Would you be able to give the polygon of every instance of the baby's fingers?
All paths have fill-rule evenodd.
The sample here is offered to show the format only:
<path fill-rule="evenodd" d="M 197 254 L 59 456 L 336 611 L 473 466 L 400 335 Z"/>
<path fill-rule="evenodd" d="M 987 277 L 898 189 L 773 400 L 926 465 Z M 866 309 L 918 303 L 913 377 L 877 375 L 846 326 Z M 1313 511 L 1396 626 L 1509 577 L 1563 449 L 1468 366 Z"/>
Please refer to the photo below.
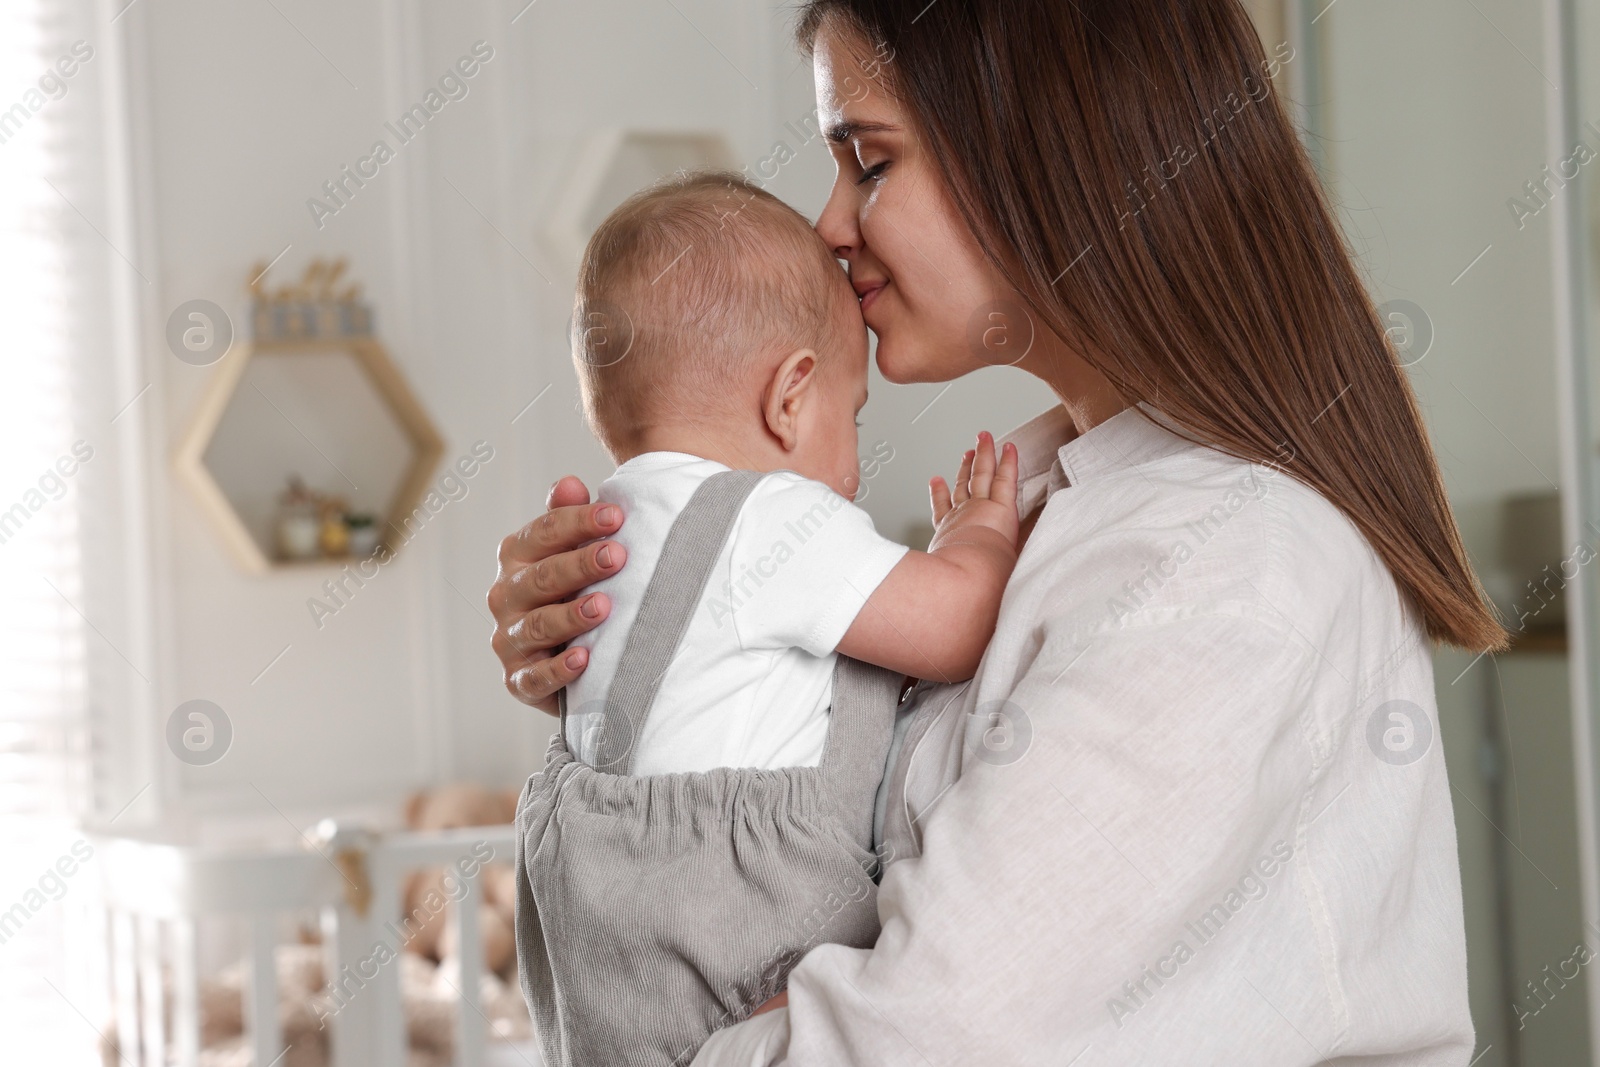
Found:
<path fill-rule="evenodd" d="M 993 436 L 985 430 L 978 435 L 978 446 L 976 450 L 972 473 L 971 496 L 979 498 L 989 498 L 996 465 Z"/>
<path fill-rule="evenodd" d="M 970 488 L 974 459 L 974 453 L 971 449 L 965 453 L 957 474 L 954 489 L 954 503 L 958 505 L 965 502 L 971 494 Z"/>
<path fill-rule="evenodd" d="M 1015 508 L 1017 501 L 1018 467 L 1018 454 L 1014 444 L 1008 443 L 1002 447 L 998 466 L 995 472 L 989 494 L 991 500 Z"/>
<path fill-rule="evenodd" d="M 950 491 L 944 479 L 936 476 L 930 480 L 930 498 L 934 523 L 936 527 L 953 508 Z"/>

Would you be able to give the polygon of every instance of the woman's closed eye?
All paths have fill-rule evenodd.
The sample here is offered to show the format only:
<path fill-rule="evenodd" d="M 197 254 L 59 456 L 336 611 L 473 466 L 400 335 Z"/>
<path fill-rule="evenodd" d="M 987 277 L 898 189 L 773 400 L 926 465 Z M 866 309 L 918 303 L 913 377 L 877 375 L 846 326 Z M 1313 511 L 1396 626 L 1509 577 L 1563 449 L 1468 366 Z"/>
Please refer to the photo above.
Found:
<path fill-rule="evenodd" d="M 879 180 L 890 165 L 890 161 L 886 160 L 865 168 L 856 180 L 855 184 L 860 185 L 870 181 Z"/>

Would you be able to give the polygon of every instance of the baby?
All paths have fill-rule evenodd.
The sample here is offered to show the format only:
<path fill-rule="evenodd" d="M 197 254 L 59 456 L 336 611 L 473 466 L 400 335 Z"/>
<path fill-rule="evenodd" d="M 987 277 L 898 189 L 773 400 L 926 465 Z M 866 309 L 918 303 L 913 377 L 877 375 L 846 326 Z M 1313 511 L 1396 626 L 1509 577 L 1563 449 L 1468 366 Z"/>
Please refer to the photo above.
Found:
<path fill-rule="evenodd" d="M 954 489 L 932 480 L 935 538 L 925 554 L 885 540 L 852 501 L 859 485 L 856 417 L 867 400 L 868 344 L 856 297 L 830 251 L 799 213 L 735 175 L 697 173 L 658 184 L 621 205 L 591 238 L 580 272 L 572 334 L 587 421 L 618 466 L 596 497 L 621 506 L 627 566 L 596 585 L 614 604 L 607 623 L 573 642 L 590 648 L 588 669 L 570 688 L 545 770 L 530 779 L 519 805 L 517 941 L 525 992 L 550 1064 L 685 1064 L 714 1029 L 743 1017 L 780 990 L 799 955 L 821 940 L 868 947 L 876 938 L 872 812 L 904 675 L 949 682 L 971 678 L 990 637 L 1017 548 L 1016 451 L 983 435 L 963 460 Z"/>

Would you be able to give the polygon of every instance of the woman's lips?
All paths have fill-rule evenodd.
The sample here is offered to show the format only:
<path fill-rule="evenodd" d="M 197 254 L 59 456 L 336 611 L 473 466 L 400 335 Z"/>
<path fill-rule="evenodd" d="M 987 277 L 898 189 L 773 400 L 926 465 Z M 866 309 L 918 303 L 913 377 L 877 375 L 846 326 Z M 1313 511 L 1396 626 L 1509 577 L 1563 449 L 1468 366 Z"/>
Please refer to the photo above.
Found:
<path fill-rule="evenodd" d="M 871 285 L 861 291 L 859 295 L 861 312 L 864 314 L 886 286 L 887 282 L 879 282 Z"/>

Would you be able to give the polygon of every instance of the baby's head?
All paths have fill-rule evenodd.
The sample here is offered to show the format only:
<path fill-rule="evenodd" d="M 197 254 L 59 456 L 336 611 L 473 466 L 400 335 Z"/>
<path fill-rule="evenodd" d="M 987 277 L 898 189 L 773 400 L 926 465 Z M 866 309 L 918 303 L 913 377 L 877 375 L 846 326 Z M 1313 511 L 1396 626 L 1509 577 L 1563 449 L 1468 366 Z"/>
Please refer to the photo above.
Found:
<path fill-rule="evenodd" d="M 579 275 L 573 322 L 573 351 L 590 428 L 618 464 L 645 451 L 678 451 L 714 459 L 736 469 L 793 470 L 852 498 L 858 485 L 856 416 L 867 397 L 867 342 L 857 300 L 843 270 L 802 215 L 736 174 L 698 173 L 670 178 L 631 197 L 604 221 L 588 243 Z"/>

